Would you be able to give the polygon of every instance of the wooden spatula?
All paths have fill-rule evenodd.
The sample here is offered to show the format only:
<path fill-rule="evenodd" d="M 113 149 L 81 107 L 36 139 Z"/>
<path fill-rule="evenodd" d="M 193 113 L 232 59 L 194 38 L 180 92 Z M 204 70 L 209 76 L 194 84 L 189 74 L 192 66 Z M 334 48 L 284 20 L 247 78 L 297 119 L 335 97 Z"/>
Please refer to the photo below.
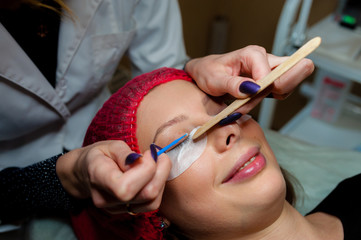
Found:
<path fill-rule="evenodd" d="M 216 124 L 221 120 L 227 116 L 232 113 L 246 103 L 253 97 L 266 88 L 271 84 L 283 74 L 300 61 L 316 49 L 320 45 L 321 41 L 321 37 L 315 37 L 309 41 L 300 48 L 293 54 L 284 62 L 278 66 L 273 70 L 266 76 L 257 82 L 260 87 L 259 91 L 251 96 L 245 99 L 237 99 L 226 108 L 207 122 L 196 131 L 192 138 L 194 140 L 200 136 Z"/>

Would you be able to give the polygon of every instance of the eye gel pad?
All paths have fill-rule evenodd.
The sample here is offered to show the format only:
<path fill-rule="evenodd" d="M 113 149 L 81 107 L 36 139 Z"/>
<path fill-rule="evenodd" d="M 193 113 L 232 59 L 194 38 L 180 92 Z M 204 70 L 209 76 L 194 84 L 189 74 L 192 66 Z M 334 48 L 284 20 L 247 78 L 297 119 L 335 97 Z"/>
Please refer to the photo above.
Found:
<path fill-rule="evenodd" d="M 169 175 L 168 180 L 172 180 L 180 175 L 186 170 L 201 156 L 205 149 L 207 144 L 207 139 L 206 135 L 196 141 L 192 141 L 192 137 L 196 131 L 200 127 L 196 127 L 198 128 L 193 129 L 186 140 L 185 140 L 179 145 L 173 149 L 166 153 L 172 162 L 172 168 Z"/>

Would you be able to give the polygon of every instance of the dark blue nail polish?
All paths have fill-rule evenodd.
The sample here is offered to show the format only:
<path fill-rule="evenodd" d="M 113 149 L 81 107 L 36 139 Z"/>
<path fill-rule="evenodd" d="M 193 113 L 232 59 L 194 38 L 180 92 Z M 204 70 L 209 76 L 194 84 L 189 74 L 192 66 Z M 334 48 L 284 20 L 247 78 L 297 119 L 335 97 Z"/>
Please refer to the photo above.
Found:
<path fill-rule="evenodd" d="M 151 155 L 155 162 L 157 162 L 157 158 L 158 158 L 157 152 L 156 145 L 152 143 L 150 146 Z"/>
<path fill-rule="evenodd" d="M 253 82 L 249 81 L 244 81 L 244 83 L 243 81 L 239 87 L 239 91 L 246 94 L 253 94 L 257 93 L 260 88 L 261 87 L 257 84 Z"/>
<path fill-rule="evenodd" d="M 163 149 L 159 146 L 153 143 L 156 149 L 160 150 Z"/>
<path fill-rule="evenodd" d="M 128 165 L 132 164 L 133 163 L 143 155 L 136 153 L 132 153 L 128 155 L 125 161 L 125 164 Z"/>
<path fill-rule="evenodd" d="M 239 119 L 242 115 L 242 114 L 238 112 L 235 112 L 231 114 L 226 117 L 219 122 L 218 124 L 222 126 L 232 123 Z"/>

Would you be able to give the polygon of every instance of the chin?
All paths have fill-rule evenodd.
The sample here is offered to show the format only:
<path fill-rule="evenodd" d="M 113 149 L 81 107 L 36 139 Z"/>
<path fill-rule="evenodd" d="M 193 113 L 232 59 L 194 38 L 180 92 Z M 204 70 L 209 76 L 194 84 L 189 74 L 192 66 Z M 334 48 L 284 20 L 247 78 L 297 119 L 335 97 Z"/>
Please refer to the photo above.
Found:
<path fill-rule="evenodd" d="M 256 232 L 266 228 L 274 223 L 281 215 L 284 209 L 285 204 L 286 188 L 286 184 L 282 174 L 279 169 L 271 168 L 273 169 L 266 169 L 269 171 L 264 171 L 259 177 L 265 177 L 262 179 L 260 178 L 258 184 L 257 188 L 251 196 L 253 200 L 247 208 L 242 208 L 246 211 L 246 215 L 241 214 L 241 219 L 245 224 L 246 228 L 243 229 L 243 231 L 248 232 Z"/>
<path fill-rule="evenodd" d="M 257 201 L 263 209 L 263 211 L 277 211 L 281 212 L 283 207 L 286 195 L 286 185 L 285 180 L 280 170 L 281 169 L 271 169 L 267 172 L 265 172 L 266 178 L 267 180 L 262 183 L 258 188 L 257 195 L 258 193 Z"/>

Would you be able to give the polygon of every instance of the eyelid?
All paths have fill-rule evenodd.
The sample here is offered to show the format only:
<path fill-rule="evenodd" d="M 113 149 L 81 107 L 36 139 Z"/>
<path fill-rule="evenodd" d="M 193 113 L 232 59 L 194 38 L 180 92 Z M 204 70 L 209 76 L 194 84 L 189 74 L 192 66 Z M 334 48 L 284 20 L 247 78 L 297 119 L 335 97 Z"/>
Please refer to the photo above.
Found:
<path fill-rule="evenodd" d="M 188 119 L 188 117 L 183 114 L 181 114 L 168 121 L 160 126 L 157 130 L 153 139 L 153 143 L 156 142 L 158 136 L 164 132 L 167 129 L 175 125 L 175 124 L 179 124 L 179 123 L 184 121 Z"/>
<path fill-rule="evenodd" d="M 184 143 L 188 141 L 190 138 L 189 139 L 189 134 L 187 133 L 184 135 L 183 135 L 182 139 L 174 145 L 164 152 L 169 152 L 173 150 L 178 148 L 179 147 Z M 185 136 L 187 137 L 184 137 Z"/>
<path fill-rule="evenodd" d="M 174 149 L 174 145 L 175 146 L 179 145 L 179 143 L 184 142 L 186 138 L 187 139 L 189 134 L 187 133 L 185 134 L 179 138 L 178 138 L 163 148 L 158 152 L 158 156 L 163 153 L 167 151 L 168 150 Z"/>
<path fill-rule="evenodd" d="M 177 143 L 179 144 L 173 147 L 173 148 L 168 151 L 168 152 L 177 148 L 181 146 L 186 143 L 187 143 L 192 140 L 192 137 L 195 133 L 201 126 L 197 126 L 199 127 L 195 127 L 188 135 L 187 133 L 187 138 L 181 139 L 184 141 Z"/>

